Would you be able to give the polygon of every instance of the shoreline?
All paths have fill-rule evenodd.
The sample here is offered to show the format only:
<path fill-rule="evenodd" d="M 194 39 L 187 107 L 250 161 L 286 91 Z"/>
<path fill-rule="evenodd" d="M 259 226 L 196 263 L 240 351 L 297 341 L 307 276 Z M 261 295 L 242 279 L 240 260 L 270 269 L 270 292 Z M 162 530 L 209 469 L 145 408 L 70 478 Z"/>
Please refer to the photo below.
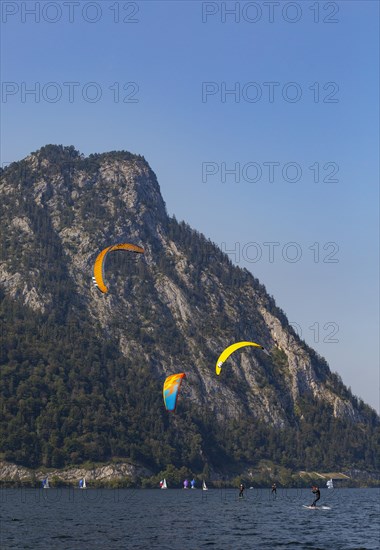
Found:
<path fill-rule="evenodd" d="M 89 464 L 70 466 L 61 469 L 45 468 L 39 468 L 33 469 L 18 465 L 0 461 L 0 487 L 25 488 L 41 488 L 42 480 L 48 477 L 51 488 L 78 488 L 79 479 L 86 478 L 87 489 L 95 488 L 114 489 L 150 489 L 159 488 L 160 479 L 166 478 L 170 489 L 182 489 L 183 478 L 191 476 L 195 478 L 198 491 L 204 478 L 209 489 L 228 489 L 236 488 L 243 481 L 247 488 L 251 487 L 255 489 L 268 488 L 276 481 L 278 489 L 291 488 L 307 488 L 314 484 L 318 484 L 322 488 L 326 488 L 327 479 L 333 479 L 335 488 L 380 488 L 380 472 L 354 469 L 347 469 L 342 472 L 292 471 L 283 469 L 275 465 L 271 468 L 249 468 L 239 473 L 222 474 L 215 472 L 203 473 L 179 470 L 173 467 L 159 473 L 155 473 L 145 467 L 125 461 L 120 460 L 106 464 Z"/>

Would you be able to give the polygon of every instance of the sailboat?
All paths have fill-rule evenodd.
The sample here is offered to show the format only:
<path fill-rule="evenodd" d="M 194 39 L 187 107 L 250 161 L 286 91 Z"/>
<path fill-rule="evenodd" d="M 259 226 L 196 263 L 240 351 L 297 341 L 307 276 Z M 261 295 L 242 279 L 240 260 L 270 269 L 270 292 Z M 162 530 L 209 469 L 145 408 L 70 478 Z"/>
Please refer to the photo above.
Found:
<path fill-rule="evenodd" d="M 189 483 L 187 479 L 185 479 L 183 483 L 183 487 L 184 489 L 188 489 L 188 487 Z"/>
<path fill-rule="evenodd" d="M 191 489 L 195 489 L 195 485 L 196 483 L 195 479 L 192 479 L 191 484 Z"/>
<path fill-rule="evenodd" d="M 86 482 L 85 478 L 83 478 L 79 480 L 79 488 L 82 489 L 86 489 Z"/>
<path fill-rule="evenodd" d="M 328 480 L 326 484 L 328 489 L 332 489 L 334 488 L 333 485 L 333 480 L 331 479 L 329 480 Z"/>
<path fill-rule="evenodd" d="M 165 477 L 164 480 L 160 481 L 160 488 L 163 489 L 167 489 L 167 485 Z"/>
<path fill-rule="evenodd" d="M 49 483 L 48 477 L 47 477 L 42 481 L 42 485 L 43 489 L 48 489 L 50 488 Z"/>
<path fill-rule="evenodd" d="M 202 490 L 205 491 L 209 490 L 208 489 L 206 484 L 204 480 L 203 481 L 202 486 Z"/>

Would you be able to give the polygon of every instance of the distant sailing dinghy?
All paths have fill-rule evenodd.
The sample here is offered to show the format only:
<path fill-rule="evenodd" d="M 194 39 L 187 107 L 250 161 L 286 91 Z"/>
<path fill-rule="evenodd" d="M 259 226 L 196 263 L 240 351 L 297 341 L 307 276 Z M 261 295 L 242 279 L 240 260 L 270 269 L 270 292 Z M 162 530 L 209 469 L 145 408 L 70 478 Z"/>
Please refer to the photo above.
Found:
<path fill-rule="evenodd" d="M 204 480 L 203 481 L 202 486 L 202 490 L 205 491 L 209 490 L 208 489 L 206 484 Z"/>
<path fill-rule="evenodd" d="M 49 489 L 50 487 L 48 477 L 42 481 L 42 485 L 43 489 Z"/>
<path fill-rule="evenodd" d="M 185 479 L 183 483 L 183 487 L 184 489 L 188 489 L 188 487 L 189 483 L 187 479 Z"/>
<path fill-rule="evenodd" d="M 167 489 L 167 485 L 165 477 L 164 480 L 160 481 L 160 488 L 163 489 Z"/>
<path fill-rule="evenodd" d="M 191 489 L 195 489 L 195 485 L 196 483 L 195 479 L 192 479 L 191 482 Z"/>
<path fill-rule="evenodd" d="M 83 478 L 79 480 L 79 487 L 80 489 L 84 489 L 88 488 L 86 486 L 86 482 L 85 478 Z"/>
<path fill-rule="evenodd" d="M 328 480 L 326 484 L 328 489 L 332 489 L 334 488 L 333 486 L 333 482 L 331 478 L 330 480 Z"/>

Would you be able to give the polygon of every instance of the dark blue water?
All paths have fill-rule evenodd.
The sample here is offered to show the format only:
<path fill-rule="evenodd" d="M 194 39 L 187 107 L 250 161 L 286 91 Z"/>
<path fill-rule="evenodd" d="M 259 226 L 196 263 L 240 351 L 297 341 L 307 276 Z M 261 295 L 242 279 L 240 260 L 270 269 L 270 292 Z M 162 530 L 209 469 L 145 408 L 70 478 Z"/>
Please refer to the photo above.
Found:
<path fill-rule="evenodd" d="M 330 506 L 331 510 L 307 510 L 301 504 L 311 504 L 310 490 L 279 490 L 276 500 L 272 499 L 268 490 L 247 490 L 245 499 L 238 499 L 236 490 L 210 490 L 206 493 L 199 490 L 101 490 L 53 489 L 45 490 L 1 489 L 1 525 L 0 544 L 1 550 L 16 549 L 82 550 L 145 549 L 196 550 L 204 548 L 225 549 L 314 549 L 333 550 L 380 549 L 379 514 L 379 491 L 375 489 L 346 489 L 322 490 L 321 504 Z"/>

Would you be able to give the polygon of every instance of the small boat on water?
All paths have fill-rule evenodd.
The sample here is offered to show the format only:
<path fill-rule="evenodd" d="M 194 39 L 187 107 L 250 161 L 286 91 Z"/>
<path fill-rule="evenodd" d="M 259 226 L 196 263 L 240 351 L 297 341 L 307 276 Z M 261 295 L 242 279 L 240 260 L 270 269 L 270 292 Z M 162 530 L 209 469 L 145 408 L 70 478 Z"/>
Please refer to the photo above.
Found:
<path fill-rule="evenodd" d="M 195 485 L 196 483 L 195 479 L 192 479 L 191 484 L 191 489 L 195 489 Z"/>
<path fill-rule="evenodd" d="M 208 489 L 208 488 L 204 480 L 203 481 L 202 486 L 202 490 L 205 491 L 209 490 Z"/>
<path fill-rule="evenodd" d="M 331 479 L 329 480 L 328 480 L 326 484 L 328 489 L 332 489 L 334 488 L 333 485 L 333 480 Z"/>
<path fill-rule="evenodd" d="M 163 489 L 167 489 L 167 485 L 165 477 L 163 481 L 162 479 L 160 482 L 160 488 Z"/>
<path fill-rule="evenodd" d="M 86 482 L 85 478 L 83 478 L 79 480 L 79 488 L 81 489 L 85 489 L 87 488 L 86 483 Z"/>
<path fill-rule="evenodd" d="M 188 489 L 189 482 L 186 478 L 183 483 L 183 489 Z"/>
<path fill-rule="evenodd" d="M 49 489 L 50 487 L 48 477 L 47 477 L 43 480 L 42 481 L 42 485 L 43 489 Z"/>

